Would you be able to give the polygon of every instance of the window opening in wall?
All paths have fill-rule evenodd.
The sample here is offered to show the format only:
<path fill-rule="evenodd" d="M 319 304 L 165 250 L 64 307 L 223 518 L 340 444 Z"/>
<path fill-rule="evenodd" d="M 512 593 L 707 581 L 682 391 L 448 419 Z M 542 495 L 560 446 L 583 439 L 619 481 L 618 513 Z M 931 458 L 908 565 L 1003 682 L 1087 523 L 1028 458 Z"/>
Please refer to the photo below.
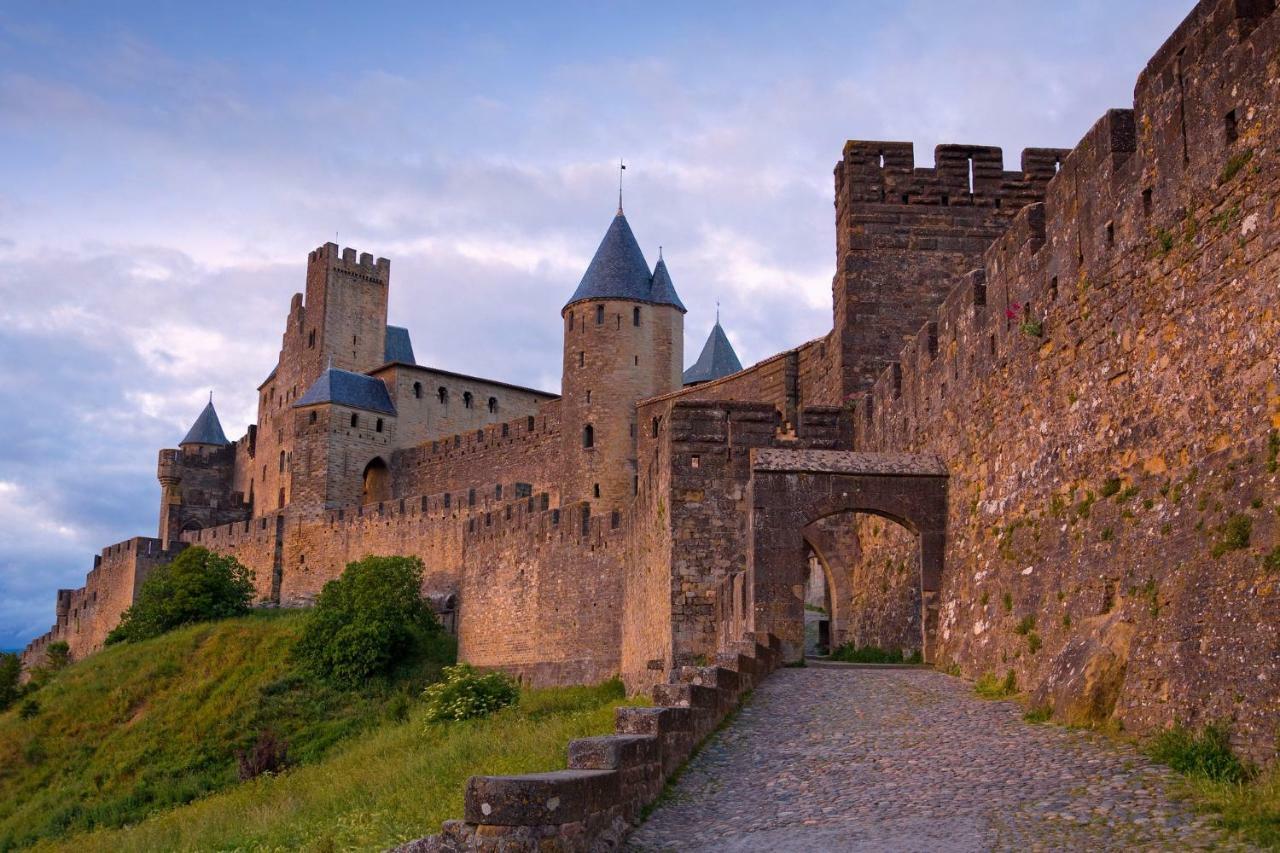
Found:
<path fill-rule="evenodd" d="M 507 423 L 503 423 L 501 429 L 501 434 L 503 438 L 507 438 L 509 435 L 509 426 Z"/>
<path fill-rule="evenodd" d="M 420 399 L 422 396 L 422 384 L 419 382 L 414 382 L 412 388 L 413 386 L 413 391 L 414 397 Z"/>
<path fill-rule="evenodd" d="M 376 432 L 381 433 L 383 430 L 383 419 L 379 417 L 376 421 L 375 428 Z"/>
<path fill-rule="evenodd" d="M 350 425 L 353 429 L 358 427 L 358 414 L 353 413 L 350 418 Z"/>
<path fill-rule="evenodd" d="M 468 506 L 475 506 L 476 497 L 476 493 L 474 488 L 468 489 Z"/>
<path fill-rule="evenodd" d="M 638 355 L 634 355 L 636 356 L 633 356 L 633 360 L 634 366 L 638 366 L 639 361 L 638 360 Z"/>
<path fill-rule="evenodd" d="M 583 448 L 592 448 L 594 445 L 594 429 L 592 425 L 589 424 L 584 426 L 583 431 Z"/>
<path fill-rule="evenodd" d="M 941 206 L 949 206 L 949 196 L 945 194 L 942 195 L 940 200 Z"/>
<path fill-rule="evenodd" d="M 352 343 L 353 345 L 357 344 L 358 338 L 356 335 L 353 335 Z"/>
<path fill-rule="evenodd" d="M 1108 221 L 1105 226 L 1105 234 L 1107 245 L 1110 246 L 1114 245 L 1114 222 Z"/>
<path fill-rule="evenodd" d="M 581 367 L 585 366 L 585 352 L 580 351 L 578 354 L 578 366 Z"/>
<path fill-rule="evenodd" d="M 901 195 L 901 204 L 909 204 L 909 196 L 906 192 Z"/>
<path fill-rule="evenodd" d="M 1228 144 L 1236 142 L 1238 135 L 1236 114 L 1236 110 L 1231 110 L 1224 116 L 1224 127 L 1226 136 L 1226 140 Z"/>
<path fill-rule="evenodd" d="M 1061 159 L 1055 159 L 1054 164 L 1054 170 L 1056 175 L 1060 171 L 1061 165 Z"/>
<path fill-rule="evenodd" d="M 495 499 L 500 500 L 502 499 L 503 489 L 501 484 L 496 484 L 495 489 Z"/>
<path fill-rule="evenodd" d="M 633 307 L 633 326 L 639 327 L 640 325 L 641 309 L 638 307 Z"/>
<path fill-rule="evenodd" d="M 620 330 L 621 326 L 621 314 L 615 315 L 616 323 L 616 329 Z"/>
<path fill-rule="evenodd" d="M 443 496 L 443 508 L 448 509 L 451 507 L 451 494 L 446 492 Z"/>
<path fill-rule="evenodd" d="M 281 487 L 278 494 L 278 508 L 283 508 L 285 504 L 285 490 Z"/>
<path fill-rule="evenodd" d="M 446 404 L 448 400 L 448 393 L 447 389 L 443 386 L 438 388 L 437 393 L 438 399 L 440 404 Z"/>
<path fill-rule="evenodd" d="M 989 336 L 989 351 L 991 356 L 996 356 L 996 339 L 994 334 Z"/>
<path fill-rule="evenodd" d="M 1150 216 L 1152 209 L 1152 188 L 1143 189 L 1142 196 L 1142 203 L 1144 216 Z"/>
<path fill-rule="evenodd" d="M 629 436 L 634 439 L 636 434 L 635 424 L 631 423 L 629 426 Z"/>
<path fill-rule="evenodd" d="M 527 431 L 531 433 L 535 430 L 535 420 L 534 416 L 528 416 L 527 421 Z"/>
<path fill-rule="evenodd" d="M 638 494 L 638 475 L 633 475 L 633 485 L 632 483 L 633 496 Z"/>
<path fill-rule="evenodd" d="M 314 348 L 315 344 L 315 330 L 310 330 L 308 338 L 308 348 Z"/>
<path fill-rule="evenodd" d="M 694 469 L 700 468 L 700 455 L 696 454 L 692 454 L 690 458 L 690 467 Z"/>
<path fill-rule="evenodd" d="M 496 413 L 498 409 L 498 402 L 495 396 L 488 398 L 488 409 L 489 413 Z"/>
<path fill-rule="evenodd" d="M 464 408 L 468 409 L 472 409 L 473 397 L 470 391 L 464 392 L 463 397 Z"/>
<path fill-rule="evenodd" d="M 574 328 L 574 314 L 570 313 L 568 316 L 568 328 L 571 332 Z"/>
<path fill-rule="evenodd" d="M 1058 276 L 1052 276 L 1049 284 L 1050 300 L 1056 300 L 1058 296 Z"/>
<path fill-rule="evenodd" d="M 317 412 L 313 411 L 309 415 L 309 423 L 314 424 L 317 420 Z"/>
<path fill-rule="evenodd" d="M 592 394 L 591 390 L 587 390 L 586 393 L 586 403 L 590 405 L 591 401 Z"/>
<path fill-rule="evenodd" d="M 878 162 L 879 168 L 883 169 L 885 164 L 885 160 L 884 155 L 882 150 L 878 154 Z"/>
<path fill-rule="evenodd" d="M 600 487 L 598 483 L 594 483 L 593 486 L 593 497 L 598 499 L 601 495 Z"/>
<path fill-rule="evenodd" d="M 605 309 L 603 305 L 597 305 L 596 308 L 596 324 L 598 325 L 603 324 L 604 318 Z"/>
<path fill-rule="evenodd" d="M 284 473 L 286 462 L 286 453 L 282 450 L 279 455 L 279 471 Z"/>
<path fill-rule="evenodd" d="M 974 177 L 974 162 L 973 157 L 967 157 L 968 167 L 968 191 L 970 195 L 973 195 L 975 190 Z"/>
<path fill-rule="evenodd" d="M 655 416 L 652 420 L 652 437 L 657 438 L 659 433 L 660 418 Z"/>

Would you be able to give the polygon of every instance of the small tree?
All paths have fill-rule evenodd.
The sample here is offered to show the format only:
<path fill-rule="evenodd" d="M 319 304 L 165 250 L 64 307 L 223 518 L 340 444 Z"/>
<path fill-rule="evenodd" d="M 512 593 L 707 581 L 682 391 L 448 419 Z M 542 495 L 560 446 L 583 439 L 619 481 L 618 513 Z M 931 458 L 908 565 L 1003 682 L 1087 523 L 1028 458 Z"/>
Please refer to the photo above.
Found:
<path fill-rule="evenodd" d="M 481 673 L 465 663 L 444 668 L 444 680 L 427 686 L 423 694 L 427 707 L 427 718 L 429 722 L 461 720 L 485 716 L 517 702 L 519 698 L 519 688 L 513 680 L 502 672 L 494 671 Z"/>
<path fill-rule="evenodd" d="M 235 616 L 248 612 L 253 593 L 252 572 L 232 557 L 215 554 L 203 548 L 192 547 L 185 550 L 170 563 L 156 568 L 142 585 L 132 606 L 126 610 L 118 627 L 108 634 L 106 644 L 150 638 L 186 624 Z"/>
<path fill-rule="evenodd" d="M 354 685 L 372 676 L 386 673 L 415 643 L 439 630 L 434 615 L 421 595 L 423 564 L 417 557 L 370 557 L 348 564 L 340 578 L 328 582 L 323 588 L 294 653 L 303 668 L 324 679 L 337 684 Z"/>
<path fill-rule="evenodd" d="M 20 677 L 22 668 L 21 661 L 18 655 L 13 653 L 0 653 L 0 711 L 7 709 L 21 696 Z"/>

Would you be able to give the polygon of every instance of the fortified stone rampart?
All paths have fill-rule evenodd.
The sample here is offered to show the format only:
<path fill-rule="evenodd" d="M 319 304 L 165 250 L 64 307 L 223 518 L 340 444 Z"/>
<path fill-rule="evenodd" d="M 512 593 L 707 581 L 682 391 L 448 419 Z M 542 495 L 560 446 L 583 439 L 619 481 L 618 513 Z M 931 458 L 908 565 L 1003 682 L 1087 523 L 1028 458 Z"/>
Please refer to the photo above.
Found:
<path fill-rule="evenodd" d="M 941 652 L 972 674 L 1013 669 L 1021 685 L 1067 720 L 1115 716 L 1134 731 L 1172 722 L 1227 721 L 1251 756 L 1274 756 L 1280 653 L 1277 500 L 1276 452 L 1280 413 L 1277 374 L 1280 170 L 1276 155 L 1280 132 L 1280 19 L 1271 3 L 1215 2 L 1199 5 L 1146 67 L 1135 89 L 1135 110 L 1110 110 L 1063 161 L 1041 204 L 1027 205 L 858 403 L 856 444 L 860 449 L 931 451 L 943 456 L 950 474 L 950 515 L 942 603 Z"/>
<path fill-rule="evenodd" d="M 77 660 L 102 648 L 108 633 L 118 625 L 120 617 L 133 602 L 137 589 L 155 567 L 172 560 L 185 546 L 178 544 L 168 550 L 162 549 L 160 540 L 147 537 L 136 537 L 103 549 L 94 559 L 94 568 L 87 574 L 83 588 L 58 590 L 56 621 L 50 631 L 32 641 L 22 653 L 23 666 L 28 670 L 42 663 L 49 643 L 61 641 L 68 643 L 72 660 Z"/>

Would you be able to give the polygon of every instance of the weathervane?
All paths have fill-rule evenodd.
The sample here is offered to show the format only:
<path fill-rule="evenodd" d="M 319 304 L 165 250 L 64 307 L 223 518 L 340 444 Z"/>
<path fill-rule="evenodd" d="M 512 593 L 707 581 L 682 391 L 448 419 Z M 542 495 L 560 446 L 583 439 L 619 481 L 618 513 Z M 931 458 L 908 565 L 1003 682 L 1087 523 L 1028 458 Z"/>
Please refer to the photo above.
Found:
<path fill-rule="evenodd" d="M 626 168 L 622 158 L 620 158 L 619 165 L 619 182 L 618 213 L 620 216 L 623 212 L 623 173 Z"/>

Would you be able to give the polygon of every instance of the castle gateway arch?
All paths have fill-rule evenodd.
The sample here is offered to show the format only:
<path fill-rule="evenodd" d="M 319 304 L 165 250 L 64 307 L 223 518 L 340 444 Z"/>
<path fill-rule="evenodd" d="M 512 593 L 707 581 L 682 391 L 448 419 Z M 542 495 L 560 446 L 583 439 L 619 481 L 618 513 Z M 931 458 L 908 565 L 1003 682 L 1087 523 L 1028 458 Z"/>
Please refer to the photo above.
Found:
<path fill-rule="evenodd" d="M 930 455 L 819 450 L 755 449 L 748 492 L 750 537 L 745 581 L 747 630 L 775 635 L 782 641 L 785 660 L 800 660 L 804 647 L 804 587 L 806 579 L 806 529 L 819 520 L 843 513 L 866 513 L 885 517 L 914 533 L 918 540 L 921 595 L 922 652 L 926 663 L 935 659 L 939 590 L 945 550 L 947 472 L 940 458 Z"/>

